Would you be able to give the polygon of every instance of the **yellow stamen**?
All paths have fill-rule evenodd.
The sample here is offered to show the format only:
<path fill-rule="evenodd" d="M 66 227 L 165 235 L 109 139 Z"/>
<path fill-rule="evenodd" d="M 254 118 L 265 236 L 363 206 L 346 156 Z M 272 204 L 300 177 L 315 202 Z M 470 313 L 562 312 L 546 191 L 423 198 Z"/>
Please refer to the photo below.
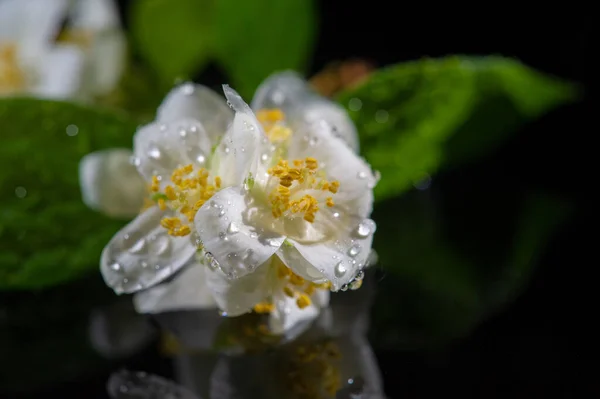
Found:
<path fill-rule="evenodd" d="M 0 94 L 8 94 L 17 92 L 23 90 L 25 87 L 26 78 L 24 73 L 18 62 L 17 47 L 15 43 L 0 44 Z"/>
<path fill-rule="evenodd" d="M 326 205 L 329 207 L 333 207 L 335 204 L 332 197 L 328 197 L 326 200 Z"/>
<path fill-rule="evenodd" d="M 309 296 L 305 294 L 300 294 L 300 295 L 296 301 L 297 306 L 301 309 L 303 309 L 307 307 L 311 304 L 311 301 Z"/>
<path fill-rule="evenodd" d="M 292 298 L 296 295 L 295 294 L 294 290 L 289 287 L 290 286 L 285 286 L 283 289 L 284 293 L 289 297 Z"/>

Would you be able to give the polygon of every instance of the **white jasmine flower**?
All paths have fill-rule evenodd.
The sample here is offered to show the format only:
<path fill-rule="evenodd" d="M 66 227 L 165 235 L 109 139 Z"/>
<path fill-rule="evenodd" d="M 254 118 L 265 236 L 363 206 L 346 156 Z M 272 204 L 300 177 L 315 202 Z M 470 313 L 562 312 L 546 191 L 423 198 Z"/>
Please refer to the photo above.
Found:
<path fill-rule="evenodd" d="M 0 0 L 0 96 L 26 95 L 62 99 L 86 99 L 92 96 L 103 94 L 113 89 L 121 75 L 125 60 L 125 39 L 120 27 L 119 19 L 116 8 L 111 0 L 79 0 L 72 2 L 65 0 Z M 67 23 L 65 30 L 60 30 L 65 19 Z"/>
<path fill-rule="evenodd" d="M 267 80 L 258 91 L 254 101 L 256 113 L 229 87 L 224 88 L 227 99 L 235 113 L 214 93 L 204 87 L 188 84 L 173 90 L 158 110 L 157 121 L 141 128 L 135 135 L 133 163 L 149 184 L 156 205 L 145 211 L 113 238 L 102 254 L 101 269 L 106 282 L 118 293 L 137 293 L 135 300 L 139 312 L 154 312 L 175 309 L 217 306 L 227 315 L 236 316 L 253 310 L 271 315 L 271 328 L 282 333 L 300 322 L 317 317 L 320 308 L 327 305 L 330 290 L 358 288 L 370 251 L 375 224 L 369 219 L 376 180 L 368 164 L 353 152 L 357 142 L 354 127 L 338 106 L 313 94 L 296 74 L 284 73 Z M 85 197 L 90 176 L 101 174 L 101 162 L 91 163 L 87 157 L 82 163 L 82 185 Z M 106 208 L 102 201 L 110 196 L 89 195 L 87 203 L 98 209 Z M 108 179 L 98 179 L 96 185 L 109 190 L 116 185 Z M 155 286 L 183 268 L 182 272 L 171 281 Z M 353 126 L 342 131 L 337 126 Z"/>

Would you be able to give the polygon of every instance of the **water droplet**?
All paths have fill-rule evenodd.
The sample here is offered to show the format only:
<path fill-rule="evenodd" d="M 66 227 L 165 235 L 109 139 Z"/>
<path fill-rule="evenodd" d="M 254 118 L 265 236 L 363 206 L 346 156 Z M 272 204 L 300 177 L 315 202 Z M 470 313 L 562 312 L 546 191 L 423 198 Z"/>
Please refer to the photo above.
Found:
<path fill-rule="evenodd" d="M 224 240 L 228 240 L 227 236 L 225 232 L 220 232 L 218 235 L 220 239 Z"/>
<path fill-rule="evenodd" d="M 308 142 L 309 146 L 313 147 L 316 146 L 317 142 L 318 142 L 317 138 L 313 136 L 312 138 L 311 136 Z"/>
<path fill-rule="evenodd" d="M 161 155 L 161 151 L 160 150 L 157 146 L 153 144 L 148 150 L 148 156 L 156 160 L 160 159 Z"/>
<path fill-rule="evenodd" d="M 133 243 L 133 245 L 129 248 L 129 252 L 133 254 L 136 254 L 142 252 L 145 248 L 146 244 L 146 240 L 143 238 L 141 238 Z"/>
<path fill-rule="evenodd" d="M 148 267 L 148 263 L 144 261 L 142 261 L 141 260 L 140 265 L 142 268 L 146 268 Z"/>
<path fill-rule="evenodd" d="M 266 154 L 262 154 L 261 156 L 261 160 L 262 162 L 266 162 L 268 159 L 268 155 Z"/>
<path fill-rule="evenodd" d="M 352 98 L 351 100 L 350 98 L 348 105 L 350 110 L 353 111 L 357 111 L 361 109 L 362 107 L 362 102 L 360 99 L 356 98 Z"/>
<path fill-rule="evenodd" d="M 181 129 L 179 132 L 180 137 L 185 138 L 187 135 L 187 131 L 185 129 Z"/>
<path fill-rule="evenodd" d="M 350 377 L 347 381 L 348 384 L 353 384 L 354 382 L 355 381 L 351 378 Z"/>
<path fill-rule="evenodd" d="M 66 134 L 69 136 L 75 136 L 78 134 L 79 130 L 78 126 L 71 124 L 66 127 Z"/>
<path fill-rule="evenodd" d="M 387 122 L 389 115 L 387 111 L 383 110 L 378 110 L 375 115 L 375 118 L 376 122 L 380 123 L 384 123 Z"/>
<path fill-rule="evenodd" d="M 161 234 L 156 236 L 151 237 L 151 244 L 150 246 L 152 253 L 159 256 L 165 253 L 170 247 L 170 241 L 169 237 L 165 234 Z"/>
<path fill-rule="evenodd" d="M 205 257 L 207 261 L 209 267 L 213 270 L 220 268 L 220 265 L 218 261 L 216 260 L 211 252 L 206 252 L 205 255 Z"/>
<path fill-rule="evenodd" d="M 283 311 L 284 311 L 285 314 L 288 315 L 291 313 L 291 310 L 289 306 L 285 306 Z"/>
<path fill-rule="evenodd" d="M 360 270 L 359 270 L 354 278 L 356 280 L 362 280 L 364 277 L 364 271 Z"/>
<path fill-rule="evenodd" d="M 111 270 L 116 271 L 121 271 L 122 269 L 121 265 L 117 262 L 114 262 L 109 266 Z"/>
<path fill-rule="evenodd" d="M 234 222 L 231 222 L 229 225 L 227 230 L 229 234 L 233 234 L 238 233 L 240 229 L 239 228 Z"/>
<path fill-rule="evenodd" d="M 360 171 L 359 173 L 358 171 L 357 177 L 360 179 L 365 179 L 367 177 L 367 173 L 364 171 Z"/>
<path fill-rule="evenodd" d="M 132 156 L 130 159 L 130 164 L 137 167 L 140 166 L 141 162 L 140 158 L 135 156 Z"/>
<path fill-rule="evenodd" d="M 224 152 L 227 154 L 229 154 L 230 150 L 230 148 L 226 146 L 224 148 Z"/>
<path fill-rule="evenodd" d="M 354 280 L 350 282 L 349 285 L 350 290 L 355 290 L 359 289 L 362 285 L 363 281 L 361 280 Z"/>
<path fill-rule="evenodd" d="M 206 160 L 205 156 L 202 154 L 201 154 L 196 157 L 196 161 L 200 164 L 203 164 Z"/>
<path fill-rule="evenodd" d="M 340 213 L 338 212 L 334 212 L 333 215 L 334 218 L 338 218 L 340 217 Z"/>
<path fill-rule="evenodd" d="M 356 229 L 355 232 L 358 237 L 365 238 L 372 234 L 372 230 L 370 226 L 370 224 L 365 221 L 359 224 Z"/>
<path fill-rule="evenodd" d="M 15 188 L 15 195 L 19 198 L 23 198 L 27 195 L 27 191 L 24 187 L 20 186 L 19 186 Z"/>
<path fill-rule="evenodd" d="M 347 291 L 349 287 L 347 286 L 349 285 L 345 284 L 339 289 L 342 291 Z"/>
<path fill-rule="evenodd" d="M 245 152 L 245 147 L 242 146 L 240 149 L 241 149 L 241 152 Z"/>
<path fill-rule="evenodd" d="M 182 90 L 183 94 L 187 95 L 191 95 L 193 94 L 195 90 L 194 85 L 190 83 L 186 83 L 182 88 Z"/>
<path fill-rule="evenodd" d="M 251 232 L 249 236 L 254 239 L 258 238 L 258 234 L 255 232 Z"/>
<path fill-rule="evenodd" d="M 228 313 L 224 311 L 219 311 L 219 315 L 223 317 L 227 317 L 228 315 Z"/>
<path fill-rule="evenodd" d="M 354 245 L 348 249 L 348 255 L 352 257 L 353 257 L 357 256 L 360 252 L 361 251 L 361 247 L 358 245 Z"/>
<path fill-rule="evenodd" d="M 335 276 L 339 278 L 344 276 L 347 270 L 342 261 L 341 261 L 337 263 L 334 269 L 334 272 Z"/>
<path fill-rule="evenodd" d="M 219 218 L 220 217 L 224 216 L 226 212 L 225 211 L 224 209 L 221 209 L 218 214 Z"/>
<path fill-rule="evenodd" d="M 280 245 L 279 241 L 275 239 L 268 239 L 267 242 L 270 246 L 275 247 L 279 247 Z"/>

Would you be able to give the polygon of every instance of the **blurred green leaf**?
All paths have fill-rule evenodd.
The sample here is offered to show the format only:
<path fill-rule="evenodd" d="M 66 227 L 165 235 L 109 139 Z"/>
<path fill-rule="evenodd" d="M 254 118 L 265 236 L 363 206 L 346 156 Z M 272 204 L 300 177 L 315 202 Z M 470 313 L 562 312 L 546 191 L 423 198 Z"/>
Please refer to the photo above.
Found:
<path fill-rule="evenodd" d="M 435 173 L 446 164 L 456 164 L 476 158 L 496 146 L 520 125 L 563 103 L 574 100 L 578 94 L 574 86 L 535 71 L 514 60 L 497 57 L 450 57 L 442 59 L 427 59 L 399 64 L 375 72 L 362 84 L 341 94 L 337 99 L 347 107 L 360 132 L 362 151 L 373 167 L 381 172 L 383 178 L 375 189 L 376 199 L 381 200 L 402 193 L 427 176 Z M 356 109 L 357 100 L 361 101 L 361 109 Z"/>
<path fill-rule="evenodd" d="M 213 7 L 215 0 L 179 0 L 175 2 L 171 0 L 146 0 L 132 2 L 131 17 L 131 30 L 139 51 L 144 58 L 152 65 L 163 79 L 165 84 L 170 85 L 178 78 L 187 79 L 209 61 L 213 51 Z"/>
<path fill-rule="evenodd" d="M 21 98 L 0 100 L 0 122 L 3 144 L 0 148 L 0 189 L 0 289 L 24 289 L 44 287 L 75 278 L 86 272 L 97 270 L 101 249 L 122 225 L 88 209 L 82 202 L 78 178 L 78 165 L 81 158 L 89 152 L 112 147 L 131 147 L 133 133 L 137 124 L 125 116 L 68 103 Z"/>
<path fill-rule="evenodd" d="M 500 215 L 492 220 L 484 214 L 491 214 L 490 202 L 493 191 L 486 193 L 478 192 L 465 199 L 464 193 L 451 199 L 446 193 L 435 199 L 431 190 L 419 191 L 415 190 L 401 197 L 381 202 L 373 215 L 378 225 L 374 246 L 379 256 L 379 265 L 385 272 L 384 278 L 379 282 L 374 321 L 378 335 L 375 341 L 383 346 L 422 347 L 441 344 L 465 334 L 486 316 L 509 302 L 526 286 L 541 254 L 559 225 L 565 221 L 570 211 L 569 204 L 548 195 L 537 193 L 527 195 L 524 201 L 512 194 L 492 201 L 507 208 L 494 211 Z M 464 204 L 459 207 L 446 203 L 460 198 Z"/>
<path fill-rule="evenodd" d="M 290 69 L 301 71 L 305 68 L 311 52 L 316 29 L 314 4 L 312 0 L 258 0 L 250 1 L 228 0 L 215 0 L 215 19 L 214 23 L 215 45 L 218 59 L 228 73 L 233 87 L 244 97 L 250 98 L 261 81 L 277 70 Z"/>

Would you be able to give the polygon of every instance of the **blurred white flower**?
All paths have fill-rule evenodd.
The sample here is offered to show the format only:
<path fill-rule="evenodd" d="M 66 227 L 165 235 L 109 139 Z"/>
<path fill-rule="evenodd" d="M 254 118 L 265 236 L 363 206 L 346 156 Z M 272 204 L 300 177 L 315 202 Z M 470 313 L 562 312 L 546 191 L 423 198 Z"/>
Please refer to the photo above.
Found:
<path fill-rule="evenodd" d="M 231 110 L 219 96 L 205 87 L 186 84 L 172 91 L 158 110 L 157 121 L 141 128 L 135 135 L 132 163 L 149 185 L 154 206 L 142 213 L 111 240 L 102 255 L 101 270 L 106 282 L 118 293 L 137 293 L 135 303 L 140 313 L 217 306 L 228 315 L 236 316 L 253 310 L 271 315 L 271 329 L 276 332 L 287 331 L 299 322 L 314 319 L 328 302 L 329 291 L 359 287 L 370 251 L 375 224 L 369 218 L 376 179 L 367 163 L 356 155 L 357 141 L 355 127 L 339 106 L 314 94 L 300 78 L 291 73 L 282 73 L 267 80 L 259 89 L 253 103 L 256 113 L 228 86 L 223 87 Z M 110 199 L 120 195 L 103 195 L 104 190 L 120 192 L 116 187 L 139 185 L 139 178 L 127 173 L 129 183 L 108 171 L 111 160 L 104 154 L 91 154 L 82 161 L 80 174 L 84 198 L 91 207 L 105 210 L 114 206 Z M 183 269 L 172 281 L 156 285 Z"/>
<path fill-rule="evenodd" d="M 46 98 L 86 100 L 93 96 L 105 94 L 114 88 L 122 73 L 125 63 L 126 41 L 120 26 L 119 17 L 113 0 L 78 0 L 71 2 L 67 0 L 0 0 L 0 96 L 29 95 Z"/>

